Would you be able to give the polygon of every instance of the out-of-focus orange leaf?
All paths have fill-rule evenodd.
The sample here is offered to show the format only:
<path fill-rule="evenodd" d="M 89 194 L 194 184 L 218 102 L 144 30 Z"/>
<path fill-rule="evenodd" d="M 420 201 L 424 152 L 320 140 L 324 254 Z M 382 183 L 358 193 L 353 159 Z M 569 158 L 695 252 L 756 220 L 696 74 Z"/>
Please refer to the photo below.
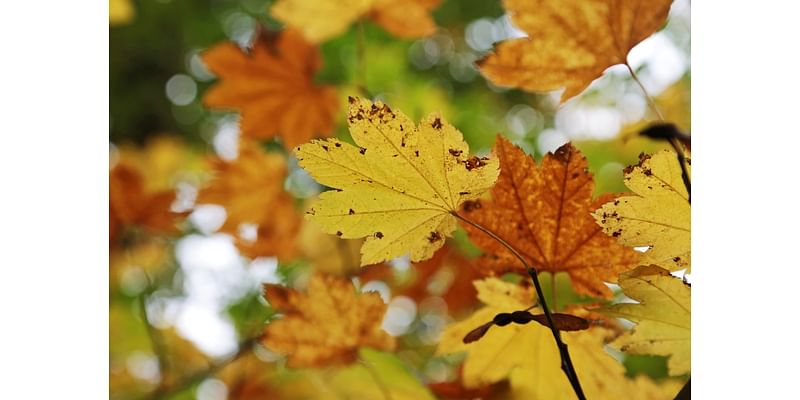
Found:
<path fill-rule="evenodd" d="M 227 217 L 220 230 L 237 236 L 236 244 L 243 254 L 251 257 L 266 256 L 276 256 L 280 258 L 291 258 L 296 254 L 295 239 L 300 227 L 300 218 L 294 206 L 292 197 L 282 188 L 287 171 L 284 157 L 276 153 L 267 153 L 254 143 L 244 140 L 240 142 L 238 158 L 230 162 L 216 157 L 210 161 L 215 177 L 208 186 L 199 191 L 196 204 L 218 204 L 226 209 Z M 257 224 L 257 239 L 251 240 L 238 236 L 241 224 Z"/>
<path fill-rule="evenodd" d="M 503 4 L 515 25 L 527 33 L 530 37 L 507 40 L 496 46 L 495 52 L 479 62 L 481 72 L 493 83 L 504 86 L 517 87 L 530 91 L 548 91 L 566 88 L 561 98 L 563 102 L 580 93 L 608 67 L 618 64 L 625 64 L 628 52 L 637 44 L 655 32 L 665 23 L 672 0 L 585 0 L 577 2 L 565 2 L 557 0 L 504 0 Z"/>
<path fill-rule="evenodd" d="M 412 270 L 415 276 L 412 284 L 401 288 L 399 294 L 420 301 L 431 296 L 440 296 L 448 306 L 448 310 L 451 314 L 455 314 L 477 304 L 476 291 L 472 280 L 480 279 L 482 275 L 474 261 L 463 256 L 453 247 L 446 245 L 443 249 L 436 253 L 432 259 L 412 264 Z"/>
<path fill-rule="evenodd" d="M 334 127 L 334 117 L 340 106 L 335 88 L 330 86 L 318 86 L 313 81 L 315 73 L 321 68 L 322 59 L 316 47 L 306 42 L 298 31 L 288 30 L 277 34 L 261 30 L 248 52 L 231 42 L 219 44 L 203 53 L 202 58 L 208 68 L 222 80 L 207 91 L 203 98 L 204 104 L 209 108 L 239 111 L 241 118 L 240 126 L 243 135 L 256 138 L 267 139 L 279 135 L 287 148 L 292 148 L 317 136 L 330 136 Z"/>
<path fill-rule="evenodd" d="M 176 197 L 175 190 L 168 190 L 153 192 L 146 191 L 144 181 L 140 173 L 130 166 L 120 163 L 110 170 L 109 183 L 109 197 L 110 243 L 114 243 L 123 225 L 135 225 L 143 227 L 156 233 L 172 234 L 178 232 L 177 223 L 186 213 L 173 213 L 170 208 Z"/>
<path fill-rule="evenodd" d="M 284 315 L 283 319 L 276 320 L 267 325 L 264 332 L 263 343 L 267 348 L 287 355 L 287 364 L 291 367 L 318 367 L 335 364 L 347 364 L 357 360 L 359 347 L 369 347 L 380 350 L 394 350 L 396 340 L 380 328 L 387 307 L 376 292 L 358 294 L 350 281 L 320 274 L 313 274 L 309 281 L 307 289 L 304 293 L 278 285 L 270 284 L 264 285 L 264 294 L 270 304 Z"/>
<path fill-rule="evenodd" d="M 569 143 L 546 155 L 540 166 L 529 156 L 502 136 L 498 136 L 495 148 L 501 162 L 501 174 L 492 192 L 492 201 L 480 200 L 465 204 L 461 211 L 466 217 L 491 230 L 516 249 L 539 271 L 566 272 L 570 277 L 573 286 L 578 293 L 607 298 L 612 294 L 603 282 L 615 282 L 619 273 L 635 267 L 640 255 L 603 234 L 590 214 L 614 196 L 610 195 L 591 200 L 595 181 L 587 169 L 587 159 Z M 495 273 L 511 272 L 526 273 L 520 262 L 496 240 L 470 225 L 463 224 L 473 242 L 485 251 L 485 266 Z"/>
<path fill-rule="evenodd" d="M 510 396 L 508 380 L 473 388 L 468 388 L 464 386 L 463 377 L 463 363 L 457 368 L 457 380 L 446 382 L 430 383 L 426 386 L 441 399 L 455 400 L 478 399 L 506 399 Z"/>
<path fill-rule="evenodd" d="M 315 43 L 320 43 L 344 33 L 350 25 L 363 17 L 369 18 L 394 35 L 403 38 L 413 38 L 426 36 L 435 32 L 436 26 L 429 13 L 440 4 L 440 0 L 279 0 L 270 7 L 270 15 L 289 26 L 300 30 L 307 39 Z"/>

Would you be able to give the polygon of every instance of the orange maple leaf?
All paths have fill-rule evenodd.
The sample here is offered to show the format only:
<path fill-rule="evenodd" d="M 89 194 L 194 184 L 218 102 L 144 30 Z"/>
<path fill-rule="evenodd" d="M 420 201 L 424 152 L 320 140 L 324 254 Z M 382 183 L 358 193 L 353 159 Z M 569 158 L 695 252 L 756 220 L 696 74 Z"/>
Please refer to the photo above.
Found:
<path fill-rule="evenodd" d="M 240 111 L 241 117 L 240 127 L 243 135 L 266 140 L 280 134 L 286 148 L 292 148 L 304 143 L 317 136 L 330 136 L 334 127 L 334 119 L 339 107 L 336 89 L 331 86 L 316 86 L 313 81 L 314 75 L 321 67 L 322 59 L 316 47 L 306 42 L 299 32 L 291 30 L 284 31 L 279 34 L 271 33 L 261 30 L 248 52 L 244 52 L 234 43 L 222 43 L 204 52 L 202 57 L 208 68 L 222 81 L 209 89 L 203 97 L 204 104 L 209 108 Z"/>
<path fill-rule="evenodd" d="M 254 258 L 261 256 L 276 256 L 282 259 L 288 259 L 294 256 L 296 252 L 295 238 L 300 228 L 301 220 L 294 206 L 292 196 L 284 190 L 283 183 L 287 173 L 287 169 L 284 157 L 276 153 L 267 153 L 254 143 L 244 140 L 240 142 L 238 157 L 231 162 L 216 158 L 210 160 L 215 177 L 208 186 L 199 191 L 196 203 L 221 205 L 226 209 L 227 217 L 220 230 L 237 236 L 236 244 L 244 255 Z M 257 224 L 257 237 L 254 241 L 238 236 L 242 224 Z"/>
<path fill-rule="evenodd" d="M 313 274 L 304 293 L 278 285 L 264 284 L 264 294 L 271 306 L 284 314 L 284 318 L 273 321 L 266 326 L 262 341 L 267 348 L 287 355 L 287 365 L 293 368 L 302 367 L 318 367 L 336 364 L 347 364 L 357 360 L 359 347 L 370 347 L 375 349 L 392 351 L 395 347 L 395 339 L 381 329 L 382 320 L 387 308 L 378 293 L 374 292 L 358 294 L 349 280 L 320 274 Z"/>
<path fill-rule="evenodd" d="M 560 100 L 565 101 L 581 92 L 608 67 L 618 64 L 627 64 L 627 53 L 637 44 L 658 30 L 666 20 L 672 0 L 585 0 L 578 2 L 565 2 L 557 0 L 504 0 L 503 4 L 515 25 L 527 33 L 529 37 L 503 41 L 496 47 L 495 52 L 478 62 L 481 71 L 486 78 L 498 85 L 521 88 L 530 91 L 550 91 L 567 87 Z"/>
<path fill-rule="evenodd" d="M 110 229 L 109 234 L 111 243 L 115 242 L 122 225 L 136 225 L 141 226 L 153 232 L 170 234 L 178 232 L 177 222 L 187 213 L 175 213 L 171 211 L 171 205 L 174 201 L 176 194 L 174 190 L 152 191 L 146 191 L 143 177 L 137 170 L 126 164 L 120 163 L 110 170 L 109 183 L 109 219 Z"/>
<path fill-rule="evenodd" d="M 501 164 L 501 174 L 492 192 L 492 201 L 482 200 L 464 204 L 461 212 L 469 219 L 491 230 L 516 249 L 540 272 L 566 272 L 570 277 L 573 286 L 578 293 L 608 298 L 613 294 L 602 282 L 615 282 L 618 273 L 635 267 L 639 257 L 638 253 L 617 243 L 615 239 L 603 234 L 590 214 L 615 196 L 611 194 L 592 200 L 594 181 L 587 169 L 588 164 L 584 156 L 569 143 L 546 155 L 540 166 L 520 149 L 498 134 L 495 149 Z M 462 223 L 475 244 L 482 248 L 486 254 L 486 265 L 495 272 L 525 272 L 524 268 L 514 256 L 498 242 L 472 226 Z"/>

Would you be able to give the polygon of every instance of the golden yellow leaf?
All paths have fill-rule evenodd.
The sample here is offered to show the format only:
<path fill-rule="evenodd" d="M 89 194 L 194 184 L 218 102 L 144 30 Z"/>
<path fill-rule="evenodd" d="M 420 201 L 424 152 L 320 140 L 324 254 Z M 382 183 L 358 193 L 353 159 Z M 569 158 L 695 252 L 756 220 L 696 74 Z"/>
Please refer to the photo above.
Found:
<path fill-rule="evenodd" d="M 351 98 L 348 119 L 351 134 L 358 147 L 334 139 L 318 140 L 298 147 L 295 151 L 300 165 L 320 183 L 339 190 L 325 191 L 306 216 L 315 221 L 327 232 L 345 238 L 368 237 L 362 248 L 361 265 L 376 263 L 409 253 L 412 262 L 430 258 L 456 228 L 455 213 L 461 203 L 478 197 L 494 185 L 498 172 L 497 158 L 469 156 L 469 149 L 460 132 L 438 115 L 432 114 L 416 125 L 402 113 L 393 111 L 384 103 Z"/>
<path fill-rule="evenodd" d="M 332 378 L 330 384 L 338 399 L 380 399 L 403 400 L 431 400 L 435 399 L 428 389 L 415 377 L 395 354 L 376 351 L 364 348 L 359 351 L 359 362 L 337 372 Z"/>
<path fill-rule="evenodd" d="M 240 143 L 238 157 L 232 161 L 215 158 L 210 161 L 215 176 L 208 186 L 199 191 L 196 203 L 221 205 L 226 209 L 227 217 L 220 230 L 237 236 L 237 245 L 242 253 L 250 257 L 267 256 L 275 256 L 287 260 L 296 254 L 295 238 L 299 230 L 301 220 L 294 206 L 292 197 L 284 189 L 283 184 L 287 171 L 284 157 L 277 153 L 267 153 L 256 144 L 243 139 Z M 257 224 L 257 237 L 254 242 L 238 236 L 241 224 Z"/>
<path fill-rule="evenodd" d="M 462 343 L 463 337 L 474 328 L 492 319 L 495 314 L 528 308 L 534 300 L 533 290 L 493 278 L 475 282 L 479 298 L 486 306 L 478 310 L 468 318 L 447 327 L 436 350 L 439 355 L 460 352 L 467 352 L 463 367 L 463 381 L 466 388 L 480 387 L 509 378 L 513 399 L 574 399 L 575 395 L 561 368 L 560 356 L 549 328 L 536 324 L 518 325 L 514 324 L 490 329 L 481 340 L 467 344 Z M 582 387 L 588 399 L 672 399 L 679 389 L 679 385 L 673 384 L 659 386 L 648 379 L 631 380 L 625 377 L 625 368 L 603 350 L 603 344 L 612 331 L 598 326 L 585 331 L 560 333 L 567 344 Z"/>
<path fill-rule="evenodd" d="M 611 197 L 607 195 L 593 200 L 594 178 L 589 172 L 586 158 L 572 144 L 566 144 L 553 153 L 548 153 L 539 165 L 521 149 L 499 135 L 494 148 L 501 162 L 501 174 L 492 192 L 492 200 L 477 200 L 464 205 L 462 215 L 492 231 L 516 249 L 540 272 L 566 272 L 570 277 L 573 286 L 578 293 L 600 297 L 610 297 L 612 293 L 603 282 L 615 282 L 618 274 L 637 265 L 640 255 L 631 249 L 616 243 L 614 239 L 602 234 L 591 213 Z M 512 272 L 527 273 L 516 257 L 496 240 L 468 224 L 463 224 L 473 242 L 487 254 L 483 264 L 497 274 Z"/>
<path fill-rule="evenodd" d="M 691 269 L 690 259 L 691 253 L 691 209 L 686 188 L 682 179 L 682 172 L 675 153 L 670 150 L 664 150 L 649 156 L 641 154 L 639 166 L 625 168 L 625 185 L 633 191 L 633 195 L 620 197 L 610 203 L 606 203 L 594 213 L 594 217 L 606 234 L 616 237 L 619 242 L 630 247 L 650 246 L 643 256 L 642 263 L 659 265 L 672 271 L 686 268 Z M 687 153 L 687 171 L 691 179 L 691 160 Z"/>
<path fill-rule="evenodd" d="M 201 57 L 211 71 L 220 78 L 221 82 L 209 89 L 203 97 L 204 104 L 210 108 L 240 111 L 241 117 L 240 127 L 243 135 L 266 140 L 279 134 L 286 148 L 290 148 L 305 142 L 318 135 L 329 136 L 334 129 L 334 117 L 340 105 L 334 86 L 317 86 L 313 80 L 315 73 L 321 68 L 322 59 L 316 47 L 306 42 L 298 31 L 289 30 L 276 34 L 261 30 L 249 52 L 244 52 L 234 43 L 222 43 L 208 50 Z"/>
<path fill-rule="evenodd" d="M 436 28 L 435 23 L 429 14 L 431 10 L 437 7 L 441 0 L 278 0 L 270 9 L 270 13 L 273 17 L 291 27 L 301 30 L 306 38 L 315 43 L 322 42 L 344 33 L 351 24 L 364 17 L 370 18 L 395 36 L 406 38 L 420 37 L 432 34 Z"/>
<path fill-rule="evenodd" d="M 135 11 L 132 0 L 109 0 L 109 23 L 111 26 L 128 24 L 135 18 Z"/>
<path fill-rule="evenodd" d="M 304 293 L 278 285 L 268 284 L 264 285 L 265 296 L 272 307 L 284 314 L 284 318 L 273 321 L 266 326 L 262 342 L 269 349 L 287 355 L 289 367 L 319 367 L 334 364 L 347 364 L 356 360 L 359 347 L 369 347 L 381 350 L 394 350 L 396 340 L 381 329 L 382 320 L 387 308 L 378 294 L 374 292 L 358 294 L 349 280 L 316 274 L 311 277 Z"/>
<path fill-rule="evenodd" d="M 628 319 L 637 323 L 633 330 L 617 339 L 614 345 L 631 354 L 652 354 L 669 356 L 668 367 L 670 375 L 682 375 L 690 372 L 691 366 L 691 287 L 680 279 L 670 275 L 669 271 L 654 265 L 637 267 L 635 270 L 620 274 L 619 284 L 627 296 L 640 302 L 640 304 L 623 303 L 609 306 L 601 310 L 608 316 Z"/>
<path fill-rule="evenodd" d="M 609 66 L 626 63 L 627 53 L 637 44 L 655 32 L 665 23 L 672 0 L 587 0 L 568 2 L 553 0 L 503 0 L 504 7 L 510 13 L 512 22 L 528 34 L 527 38 L 512 39 L 499 43 L 493 53 L 479 62 L 481 72 L 493 83 L 504 86 L 517 87 L 530 91 L 549 91 L 566 88 L 560 99 L 564 101 L 580 93 Z"/>

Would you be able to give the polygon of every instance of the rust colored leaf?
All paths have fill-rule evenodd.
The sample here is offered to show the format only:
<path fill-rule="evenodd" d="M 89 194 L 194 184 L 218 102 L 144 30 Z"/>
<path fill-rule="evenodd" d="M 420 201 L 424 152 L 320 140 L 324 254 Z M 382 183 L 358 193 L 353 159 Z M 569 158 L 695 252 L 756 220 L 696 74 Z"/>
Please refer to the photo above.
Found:
<path fill-rule="evenodd" d="M 613 238 L 603 234 L 590 213 L 613 198 L 613 194 L 592 200 L 594 182 L 585 157 L 569 143 L 546 155 L 540 166 L 529 156 L 502 136 L 498 136 L 495 148 L 501 162 L 501 174 L 492 192 L 492 201 L 480 200 L 480 207 L 462 208 L 462 215 L 491 230 L 519 251 L 538 271 L 567 272 L 577 293 L 608 298 L 612 294 L 603 282 L 615 282 L 619 273 L 634 268 L 639 258 L 638 253 L 617 243 Z M 485 266 L 493 273 L 515 272 L 525 274 L 523 266 L 508 250 L 486 234 L 467 224 L 463 224 L 472 241 L 485 251 Z"/>
<path fill-rule="evenodd" d="M 227 218 L 220 230 L 236 236 L 236 243 L 243 254 L 250 257 L 269 256 L 276 256 L 283 259 L 291 258 L 296 254 L 295 239 L 300 227 L 301 220 L 294 206 L 292 197 L 282 187 L 287 172 L 284 157 L 275 153 L 268 153 L 250 141 L 240 141 L 238 158 L 232 161 L 215 158 L 209 161 L 216 177 L 198 193 L 197 204 L 214 204 L 223 206 L 226 210 Z M 257 239 L 251 240 L 238 236 L 242 224 L 257 224 Z"/>
<path fill-rule="evenodd" d="M 313 79 L 316 72 L 321 68 L 322 59 L 316 47 L 306 42 L 298 31 L 287 30 L 277 34 L 262 31 L 257 37 L 248 52 L 243 51 L 233 42 L 219 44 L 203 53 L 202 57 L 207 66 L 221 81 L 206 92 L 202 100 L 208 108 L 238 111 L 241 115 L 241 127 L 242 135 L 265 140 L 279 135 L 284 145 L 289 149 L 318 136 L 330 136 L 334 127 L 334 118 L 340 104 L 334 87 L 314 85 Z"/>
<path fill-rule="evenodd" d="M 565 101 L 581 92 L 609 66 L 626 63 L 627 54 L 634 46 L 658 30 L 665 23 L 672 0 L 585 0 L 578 2 L 567 2 L 556 0 L 503 0 L 504 6 L 511 16 L 512 23 L 527 33 L 530 37 L 506 40 L 496 46 L 495 52 L 479 62 L 480 70 L 489 80 L 498 85 L 521 88 L 530 91 L 549 91 L 566 88 L 560 99 Z"/>
<path fill-rule="evenodd" d="M 143 177 L 137 170 L 127 164 L 119 164 L 110 170 L 109 183 L 110 243 L 115 242 L 118 234 L 123 225 L 135 225 L 143 227 L 153 232 L 171 234 L 178 232 L 177 222 L 187 213 L 173 213 L 170 208 L 175 199 L 175 190 L 146 191 Z"/>
<path fill-rule="evenodd" d="M 264 285 L 265 296 L 273 307 L 284 314 L 284 318 L 270 322 L 264 330 L 263 343 L 269 349 L 287 355 L 288 365 L 293 368 L 306 367 L 319 367 L 336 364 L 348 364 L 356 360 L 358 349 L 363 346 L 381 350 L 394 350 L 396 340 L 381 329 L 381 323 L 387 308 L 377 293 L 357 293 L 349 280 L 318 274 L 314 274 L 310 279 L 307 289 L 303 292 L 271 284 Z"/>

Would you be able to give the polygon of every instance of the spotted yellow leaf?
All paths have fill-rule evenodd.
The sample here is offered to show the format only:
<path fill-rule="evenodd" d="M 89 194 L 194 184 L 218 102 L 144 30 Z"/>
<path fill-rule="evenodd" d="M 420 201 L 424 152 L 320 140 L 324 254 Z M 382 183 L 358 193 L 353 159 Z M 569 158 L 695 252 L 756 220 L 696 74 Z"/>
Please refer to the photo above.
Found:
<path fill-rule="evenodd" d="M 605 233 L 617 238 L 621 244 L 632 247 L 648 247 L 642 258 L 642 264 L 656 264 L 673 271 L 690 268 L 691 244 L 691 209 L 687 190 L 683 182 L 681 168 L 674 151 L 664 150 L 650 156 L 642 155 L 638 166 L 626 167 L 624 182 L 634 195 L 624 196 L 604 205 L 594 213 L 595 220 L 602 226 Z M 691 161 L 687 153 L 687 171 L 691 177 Z"/>
<path fill-rule="evenodd" d="M 498 313 L 528 308 L 534 301 L 534 291 L 493 277 L 475 283 L 479 299 L 486 305 L 463 321 L 447 326 L 436 351 L 439 355 L 466 351 L 462 377 L 465 387 L 474 388 L 509 379 L 513 399 L 575 399 L 575 394 L 561 368 L 560 356 L 549 328 L 538 324 L 519 325 L 515 324 L 492 328 L 481 339 L 465 345 L 462 340 L 467 333 L 476 327 L 489 321 Z M 588 399 L 673 399 L 681 384 L 671 381 L 659 386 L 645 377 L 634 380 L 625 377 L 625 367 L 603 350 L 605 339 L 613 333 L 606 328 L 594 327 L 585 331 L 560 333 L 567 344 L 582 387 Z M 534 308 L 531 313 L 541 312 Z"/>
<path fill-rule="evenodd" d="M 617 339 L 614 344 L 630 354 L 652 354 L 668 356 L 668 368 L 670 375 L 682 375 L 690 372 L 691 364 L 691 288 L 680 279 L 670 275 L 668 271 L 655 265 L 642 266 L 620 275 L 619 284 L 626 295 L 641 303 L 637 304 L 626 303 L 613 305 L 602 310 L 606 315 L 627 319 L 637 323 L 633 330 Z"/>
<path fill-rule="evenodd" d="M 469 156 L 469 149 L 460 132 L 437 114 L 432 114 L 416 125 L 404 114 L 392 110 L 383 103 L 354 98 L 350 98 L 348 121 L 351 135 L 358 147 L 336 139 L 318 140 L 298 147 L 295 152 L 300 164 L 321 184 L 338 190 L 325 191 L 308 212 L 308 218 L 318 223 L 324 231 L 345 238 L 368 237 L 361 249 L 361 265 L 373 264 L 409 253 L 412 262 L 430 258 L 456 228 L 455 214 L 463 202 L 476 199 L 493 186 L 499 173 L 499 165 L 496 158 Z"/>

